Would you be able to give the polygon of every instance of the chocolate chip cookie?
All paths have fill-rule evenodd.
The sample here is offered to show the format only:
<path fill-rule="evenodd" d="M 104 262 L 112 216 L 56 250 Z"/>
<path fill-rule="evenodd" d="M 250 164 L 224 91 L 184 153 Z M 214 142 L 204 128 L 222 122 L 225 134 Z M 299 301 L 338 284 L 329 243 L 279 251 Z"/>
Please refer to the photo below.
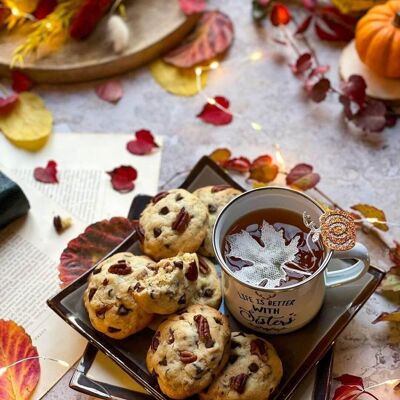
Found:
<path fill-rule="evenodd" d="M 207 208 L 209 214 L 207 232 L 205 239 L 200 248 L 199 253 L 205 256 L 214 257 L 215 255 L 212 243 L 212 233 L 215 222 L 220 212 L 225 205 L 235 197 L 241 193 L 239 190 L 235 189 L 228 185 L 215 185 L 201 188 L 196 190 L 193 194 L 198 197 Z"/>
<path fill-rule="evenodd" d="M 137 230 L 142 247 L 144 253 L 157 260 L 164 258 L 173 257 L 181 253 L 192 253 L 197 251 L 206 236 L 208 223 L 208 213 L 206 208 L 199 198 L 183 189 L 176 189 L 160 193 L 156 195 L 142 213 L 140 217 Z"/>
<path fill-rule="evenodd" d="M 196 253 L 186 253 L 178 256 L 161 260 L 148 268 L 152 271 L 137 282 L 132 293 L 135 299 L 141 308 L 149 313 L 166 314 L 172 314 L 178 310 L 186 307 L 191 301 L 197 290 L 197 283 L 199 276 L 199 262 Z"/>
<path fill-rule="evenodd" d="M 148 369 L 156 377 L 162 392 L 173 399 L 184 399 L 200 392 L 208 386 L 225 365 L 228 360 L 230 345 L 230 331 L 228 318 L 215 309 L 202 305 L 192 305 L 178 315 L 171 316 L 160 325 L 153 338 L 146 360 Z"/>
<path fill-rule="evenodd" d="M 269 342 L 254 335 L 234 332 L 231 338 L 231 352 L 228 364 L 221 373 L 206 390 L 199 395 L 200 400 L 268 400 L 280 382 L 283 373 L 282 364 L 274 348 Z"/>
<path fill-rule="evenodd" d="M 202 256 L 198 256 L 199 264 L 199 275 L 197 281 L 197 286 L 196 290 L 194 294 L 188 304 L 203 304 L 214 308 L 219 309 L 221 302 L 222 298 L 221 285 L 219 276 L 218 276 L 214 262 Z"/>
<path fill-rule="evenodd" d="M 88 280 L 88 286 L 84 293 L 84 303 L 93 327 L 106 335 L 115 339 L 122 339 L 134 333 L 139 331 L 148 325 L 152 318 L 152 314 L 148 313 L 141 309 L 133 297 L 131 292 L 138 279 L 147 273 L 147 265 L 151 265 L 154 262 L 149 258 L 145 256 L 136 256 L 129 253 L 118 253 L 98 265 L 93 271 Z"/>

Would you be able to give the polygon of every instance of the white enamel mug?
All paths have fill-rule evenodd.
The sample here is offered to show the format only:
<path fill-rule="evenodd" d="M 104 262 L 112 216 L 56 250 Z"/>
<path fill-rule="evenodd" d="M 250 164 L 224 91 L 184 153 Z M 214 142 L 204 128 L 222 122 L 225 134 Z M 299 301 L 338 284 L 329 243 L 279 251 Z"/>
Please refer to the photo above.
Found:
<path fill-rule="evenodd" d="M 367 271 L 369 267 L 369 257 L 367 249 L 358 242 L 351 250 L 342 252 L 332 251 L 324 247 L 324 257 L 318 270 L 308 278 L 289 287 L 281 287 L 268 289 L 241 281 L 227 265 L 224 259 L 222 251 L 224 239 L 229 229 L 238 219 L 247 214 L 262 209 L 277 208 L 290 210 L 302 215 L 304 211 L 310 215 L 313 221 L 317 222 L 324 211 L 318 203 L 303 193 L 291 189 L 278 187 L 267 187 L 248 191 L 237 197 L 227 204 L 218 217 L 214 227 L 213 236 L 213 244 L 216 256 L 222 268 L 222 278 L 225 304 L 234 317 L 245 326 L 259 332 L 271 334 L 279 334 L 292 332 L 302 327 L 312 320 L 322 306 L 326 287 L 332 287 L 350 283 L 362 277 Z M 336 271 L 329 271 L 328 262 L 334 258 L 355 261 L 350 266 Z"/>

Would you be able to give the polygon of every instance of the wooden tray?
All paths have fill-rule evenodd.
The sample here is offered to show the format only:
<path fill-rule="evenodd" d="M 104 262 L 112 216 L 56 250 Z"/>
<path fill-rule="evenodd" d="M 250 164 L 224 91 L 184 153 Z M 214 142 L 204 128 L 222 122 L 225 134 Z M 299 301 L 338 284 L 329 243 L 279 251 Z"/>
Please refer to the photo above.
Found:
<path fill-rule="evenodd" d="M 148 62 L 174 47 L 187 35 L 194 26 L 197 20 L 197 16 L 186 17 L 180 9 L 178 0 L 128 0 L 126 4 L 127 20 L 130 30 L 130 46 L 122 55 L 114 53 L 111 43 L 107 41 L 106 29 L 107 25 L 106 17 L 102 20 L 94 32 L 87 40 L 80 42 L 70 40 L 58 51 L 40 60 L 27 60 L 23 68 L 36 82 L 49 83 L 66 83 L 86 81 L 108 77 L 125 72 Z M 13 51 L 24 39 L 20 36 L 4 33 L 0 34 L 0 75 L 8 75 Z"/>

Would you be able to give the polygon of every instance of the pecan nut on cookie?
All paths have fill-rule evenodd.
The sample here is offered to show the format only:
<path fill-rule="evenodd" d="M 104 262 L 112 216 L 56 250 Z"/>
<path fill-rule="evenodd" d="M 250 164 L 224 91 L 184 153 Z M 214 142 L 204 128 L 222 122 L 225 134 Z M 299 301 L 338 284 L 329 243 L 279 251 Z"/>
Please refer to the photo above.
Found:
<path fill-rule="evenodd" d="M 146 360 L 148 369 L 156 377 L 162 392 L 173 399 L 184 399 L 200 392 L 208 386 L 224 367 L 228 360 L 230 348 L 230 331 L 228 319 L 218 311 L 205 305 L 192 305 L 178 315 L 171 316 L 161 324 L 153 337 L 150 349 L 148 351 Z"/>
<path fill-rule="evenodd" d="M 274 348 L 269 342 L 254 335 L 237 332 L 233 332 L 231 339 L 231 353 L 227 364 L 220 374 L 207 389 L 200 394 L 200 400 L 268 400 L 279 384 L 283 374 L 282 363 Z"/>
<path fill-rule="evenodd" d="M 197 197 L 183 189 L 175 189 L 167 192 L 160 193 L 154 197 L 142 213 L 140 217 L 137 229 L 143 252 L 156 260 L 164 258 L 173 257 L 181 253 L 192 253 L 197 251 L 206 236 L 208 224 L 208 213 L 206 207 Z"/>
<path fill-rule="evenodd" d="M 130 253 L 118 253 L 99 264 L 93 271 L 88 280 L 88 286 L 84 293 L 84 304 L 89 316 L 92 326 L 98 331 L 106 335 L 115 339 L 123 339 L 145 328 L 151 321 L 153 315 L 144 311 L 137 303 L 131 293 L 132 287 L 142 275 L 146 273 L 147 268 L 153 261 L 145 256 L 135 256 Z"/>

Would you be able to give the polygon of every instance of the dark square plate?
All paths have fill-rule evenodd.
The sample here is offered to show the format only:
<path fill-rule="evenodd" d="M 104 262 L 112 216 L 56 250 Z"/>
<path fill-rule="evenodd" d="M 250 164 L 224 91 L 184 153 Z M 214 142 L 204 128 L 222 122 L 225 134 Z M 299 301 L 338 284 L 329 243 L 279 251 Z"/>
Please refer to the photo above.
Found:
<path fill-rule="evenodd" d="M 354 283 L 335 288 L 327 288 L 324 305 L 321 310 L 311 323 L 300 330 L 285 335 L 267 336 L 268 340 L 275 346 L 282 360 L 284 368 L 284 376 L 281 384 L 273 400 L 286 400 L 292 395 L 295 389 L 307 374 L 327 352 L 336 338 L 358 311 L 377 287 L 384 276 L 383 272 L 374 267 L 370 267 L 369 271 L 365 276 Z M 160 392 L 154 380 L 148 372 L 145 363 L 145 356 L 150 345 L 151 338 L 153 333 L 150 329 L 146 329 L 126 339 L 119 341 L 108 337 L 93 329 L 88 318 L 82 299 L 90 270 L 81 277 L 52 298 L 48 300 L 48 305 L 63 319 L 128 373 L 154 397 L 159 400 L 167 400 L 166 396 Z M 225 183 L 241 188 L 236 182 L 207 157 L 203 157 L 194 168 L 181 186 L 191 191 L 202 186 Z M 110 253 L 107 257 L 118 252 L 125 251 L 139 252 L 138 239 L 134 231 L 124 242 Z M 137 196 L 132 205 L 130 216 L 134 217 L 144 206 L 149 200 L 149 196 Z M 343 261 L 334 260 L 329 263 L 329 269 L 341 268 Z M 231 326 L 233 330 L 247 330 L 230 317 Z M 220 310 L 229 315 L 223 304 Z"/>

